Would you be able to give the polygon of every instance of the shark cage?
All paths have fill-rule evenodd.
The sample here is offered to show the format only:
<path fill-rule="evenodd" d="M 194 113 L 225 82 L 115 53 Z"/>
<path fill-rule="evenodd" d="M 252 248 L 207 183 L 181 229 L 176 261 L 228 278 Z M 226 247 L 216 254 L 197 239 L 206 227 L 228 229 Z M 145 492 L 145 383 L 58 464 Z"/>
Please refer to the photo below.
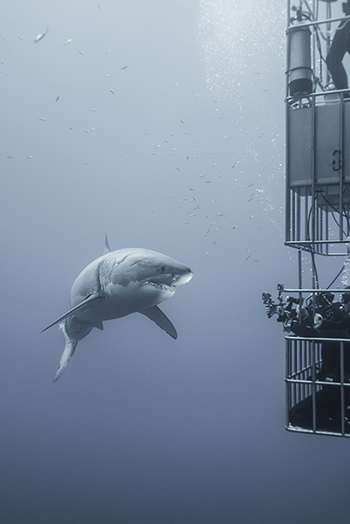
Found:
<path fill-rule="evenodd" d="M 262 294 L 268 318 L 275 314 L 287 333 L 285 338 L 286 356 L 285 382 L 286 386 L 286 429 L 290 431 L 350 437 L 350 288 L 350 138 L 350 95 L 346 85 L 340 85 L 339 70 L 347 81 L 342 61 L 344 54 L 337 47 L 345 29 L 350 36 L 350 0 L 343 4 L 334 0 L 300 0 L 299 5 L 294 5 L 288 0 L 287 17 L 286 128 L 286 188 L 285 211 L 285 245 L 297 249 L 297 288 L 288 288 L 278 284 L 278 297 L 274 302 L 269 293 Z M 321 287 L 317 266 L 322 264 L 331 283 L 326 282 L 327 287 Z"/>

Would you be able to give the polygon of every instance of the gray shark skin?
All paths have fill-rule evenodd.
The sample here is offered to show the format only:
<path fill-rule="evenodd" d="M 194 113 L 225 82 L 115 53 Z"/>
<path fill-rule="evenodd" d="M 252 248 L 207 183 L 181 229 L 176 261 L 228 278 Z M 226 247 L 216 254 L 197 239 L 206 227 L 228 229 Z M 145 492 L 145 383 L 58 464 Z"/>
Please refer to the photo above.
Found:
<path fill-rule="evenodd" d="M 175 327 L 157 305 L 173 296 L 177 287 L 190 281 L 193 276 L 192 270 L 187 266 L 163 254 L 150 250 L 135 248 L 122 249 L 111 252 L 108 244 L 108 240 L 106 235 L 104 254 L 88 265 L 78 276 L 74 282 L 70 293 L 69 310 L 63 315 L 46 327 L 42 332 L 59 323 L 65 339 L 65 347 L 62 355 L 53 382 L 57 381 L 64 371 L 74 353 L 78 342 L 88 335 L 94 327 L 103 330 L 103 321 L 120 318 L 136 312 L 143 314 L 153 321 L 176 340 L 177 334 Z"/>

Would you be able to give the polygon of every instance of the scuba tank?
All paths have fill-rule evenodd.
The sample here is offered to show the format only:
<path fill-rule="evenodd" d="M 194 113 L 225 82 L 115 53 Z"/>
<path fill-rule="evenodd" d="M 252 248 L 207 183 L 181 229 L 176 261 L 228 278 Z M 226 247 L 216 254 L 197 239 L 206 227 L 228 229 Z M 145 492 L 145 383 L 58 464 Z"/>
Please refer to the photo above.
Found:
<path fill-rule="evenodd" d="M 288 31 L 288 72 L 289 78 L 288 87 L 290 96 L 306 96 L 312 92 L 313 88 L 312 80 L 311 57 L 311 50 L 310 41 L 311 33 L 309 27 L 298 23 L 297 25 L 290 27 Z"/>

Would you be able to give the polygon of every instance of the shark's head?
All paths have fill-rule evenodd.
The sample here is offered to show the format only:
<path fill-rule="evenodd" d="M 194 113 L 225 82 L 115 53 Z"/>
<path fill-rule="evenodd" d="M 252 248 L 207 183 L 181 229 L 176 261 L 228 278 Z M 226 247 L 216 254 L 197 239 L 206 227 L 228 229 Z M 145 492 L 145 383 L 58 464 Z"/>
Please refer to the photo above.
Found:
<path fill-rule="evenodd" d="M 174 289 L 178 286 L 185 284 L 191 280 L 193 276 L 192 270 L 187 266 L 171 258 L 164 255 L 159 256 L 158 252 L 156 257 L 152 254 L 139 261 L 138 264 L 140 268 L 140 276 L 143 275 L 143 286 L 148 284 L 156 286 L 167 286 Z"/>
<path fill-rule="evenodd" d="M 105 280 L 107 295 L 109 290 L 113 293 L 116 286 L 122 286 L 125 288 L 138 288 L 143 297 L 147 295 L 151 303 L 159 303 L 173 296 L 176 290 L 177 286 L 182 285 L 190 281 L 193 276 L 192 270 L 187 266 L 163 254 L 148 250 L 142 249 L 129 249 L 110 253 L 103 264 L 106 266 L 113 264 L 113 270 L 110 266 L 108 273 L 109 285 Z M 114 253 L 118 253 L 117 259 Z"/>

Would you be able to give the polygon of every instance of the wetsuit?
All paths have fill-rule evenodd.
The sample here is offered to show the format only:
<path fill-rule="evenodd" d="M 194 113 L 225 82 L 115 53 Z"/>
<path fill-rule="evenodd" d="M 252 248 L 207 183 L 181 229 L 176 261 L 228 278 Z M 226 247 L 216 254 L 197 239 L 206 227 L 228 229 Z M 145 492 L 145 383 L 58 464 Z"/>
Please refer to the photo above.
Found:
<path fill-rule="evenodd" d="M 326 59 L 327 65 L 330 73 L 331 73 L 336 89 L 344 89 L 348 88 L 348 80 L 346 71 L 342 63 L 343 58 L 346 52 L 350 52 L 350 20 L 346 19 L 341 22 L 334 36 L 331 47 Z M 346 96 L 348 96 L 347 92 Z"/>

